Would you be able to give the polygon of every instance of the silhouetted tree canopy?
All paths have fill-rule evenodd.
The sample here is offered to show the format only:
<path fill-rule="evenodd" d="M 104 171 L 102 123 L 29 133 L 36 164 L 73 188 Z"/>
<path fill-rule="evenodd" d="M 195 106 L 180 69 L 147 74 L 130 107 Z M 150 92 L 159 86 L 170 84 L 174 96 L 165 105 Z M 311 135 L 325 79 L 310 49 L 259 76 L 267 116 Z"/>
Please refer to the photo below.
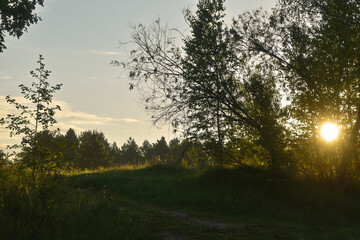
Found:
<path fill-rule="evenodd" d="M 324 0 L 292 1 L 282 0 L 270 15 L 259 10 L 241 15 L 233 22 L 233 33 L 239 49 L 245 49 L 248 55 L 262 60 L 266 60 L 271 64 L 278 79 L 278 84 L 282 86 L 282 91 L 286 93 L 292 120 L 291 125 L 294 143 L 297 148 L 296 153 L 307 153 L 301 157 L 311 161 L 310 166 L 319 164 L 322 174 L 333 174 L 331 169 L 336 168 L 337 175 L 347 175 L 352 164 L 358 165 L 357 151 L 360 126 L 359 69 L 359 50 L 360 36 L 359 32 L 360 24 L 360 2 L 350 0 Z M 332 121 L 341 126 L 341 137 L 332 148 L 332 157 L 324 155 L 325 146 L 321 145 L 318 128 L 326 121 Z M 336 161 L 329 160 L 335 156 Z"/>
<path fill-rule="evenodd" d="M 130 137 L 127 141 L 121 148 L 121 160 L 120 164 L 125 165 L 127 164 L 132 165 L 136 165 L 142 162 L 141 152 L 140 151 L 139 147 L 135 141 L 135 140 Z"/>
<path fill-rule="evenodd" d="M 64 153 L 64 157 L 66 160 L 66 161 L 71 163 L 74 164 L 76 156 L 79 146 L 79 140 L 75 132 L 71 127 L 66 133 L 64 137 L 65 144 L 64 149 L 65 147 Z"/>
<path fill-rule="evenodd" d="M 169 160 L 169 156 L 170 150 L 167 143 L 165 139 L 165 137 L 160 137 L 162 138 L 155 143 L 154 142 L 153 148 L 153 152 L 154 156 L 157 160 L 157 161 L 165 163 L 167 160 Z"/>
<path fill-rule="evenodd" d="M 0 52 L 7 48 L 4 43 L 6 34 L 19 38 L 25 31 L 26 33 L 28 28 L 31 24 L 35 24 L 42 19 L 34 12 L 37 5 L 43 6 L 45 0 L 1 0 L 0 3 Z"/>
<path fill-rule="evenodd" d="M 75 166 L 83 169 L 87 168 L 88 169 L 96 169 L 99 167 L 105 167 L 110 165 L 109 159 L 110 151 L 110 145 L 104 135 L 104 133 L 94 130 L 92 131 L 86 131 L 81 133 L 79 137 L 79 147 L 77 151 L 78 155 L 76 159 Z"/>
<path fill-rule="evenodd" d="M 298 1 L 280 0 L 275 8 L 268 12 L 259 9 L 241 14 L 233 20 L 232 26 L 228 27 L 224 21 L 225 11 L 224 0 L 200 0 L 194 13 L 185 10 L 185 18 L 191 32 L 187 37 L 179 31 L 174 31 L 162 26 L 159 20 L 149 27 L 141 25 L 134 26 L 131 45 L 133 47 L 128 60 L 113 63 L 123 67 L 129 71 L 131 88 L 136 87 L 142 92 L 144 106 L 152 115 L 155 124 L 162 121 L 172 123 L 174 128 L 184 130 L 186 137 L 201 141 L 211 155 L 221 164 L 245 164 L 249 162 L 241 153 L 246 153 L 246 157 L 251 152 L 263 159 L 259 162 L 274 169 L 296 168 L 304 170 L 315 169 L 315 174 L 324 175 L 347 175 L 352 166 L 360 166 L 357 150 L 359 146 L 360 114 L 359 78 L 360 4 L 358 0 L 314 0 Z M 319 128 L 325 121 L 332 121 L 341 126 L 342 132 L 336 145 L 331 150 L 319 136 Z M 179 33 L 183 46 L 174 38 L 174 33 Z M 250 147 L 251 151 L 245 150 L 245 146 Z"/>
<path fill-rule="evenodd" d="M 6 163 L 7 162 L 7 158 L 6 153 L 2 150 L 0 148 L 0 167 Z"/>
<path fill-rule="evenodd" d="M 284 117 L 284 112 L 280 107 L 281 98 L 271 69 L 266 62 L 255 62 L 250 59 L 242 52 L 238 52 L 235 39 L 224 22 L 224 0 L 208 1 L 199 1 L 197 12 L 193 13 L 186 11 L 185 16 L 191 31 L 191 35 L 183 38 L 184 48 L 183 54 L 166 28 L 161 27 L 160 21 L 156 21 L 154 25 L 148 28 L 141 25 L 134 27 L 133 42 L 137 48 L 130 52 L 129 61 L 114 63 L 122 66 L 128 70 L 131 80 L 131 86 L 139 87 L 144 98 L 144 105 L 151 113 L 155 123 L 162 121 L 170 121 L 176 129 L 180 125 L 187 137 L 213 143 L 208 145 L 220 164 L 225 160 L 223 149 L 225 143 L 235 136 L 241 137 L 245 133 L 252 136 L 251 140 L 255 141 L 268 151 L 267 164 L 276 169 L 287 163 L 284 151 L 286 147 L 285 134 L 285 129 L 280 123 Z"/>

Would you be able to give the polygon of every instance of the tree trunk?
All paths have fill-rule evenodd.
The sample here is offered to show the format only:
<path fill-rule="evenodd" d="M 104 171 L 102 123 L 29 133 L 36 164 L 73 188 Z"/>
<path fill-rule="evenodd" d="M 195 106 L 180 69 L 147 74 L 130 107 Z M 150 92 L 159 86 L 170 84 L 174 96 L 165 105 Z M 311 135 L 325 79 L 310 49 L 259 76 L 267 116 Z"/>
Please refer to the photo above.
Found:
<path fill-rule="evenodd" d="M 277 134 L 271 131 L 262 129 L 261 133 L 262 143 L 261 145 L 268 151 L 270 158 L 269 166 L 271 170 L 276 171 L 280 171 L 281 164 L 283 160 L 284 154 L 283 149 L 281 149 L 281 145 L 279 137 Z"/>
<path fill-rule="evenodd" d="M 218 157 L 218 160 L 221 167 L 223 166 L 224 162 L 223 157 L 224 159 L 223 144 L 223 139 L 221 130 L 221 126 L 220 121 L 221 121 L 220 116 L 220 104 L 218 100 L 217 105 L 216 114 L 217 120 L 216 118 L 217 124 L 217 128 L 218 146 L 218 150 L 219 152 L 217 153 Z"/>

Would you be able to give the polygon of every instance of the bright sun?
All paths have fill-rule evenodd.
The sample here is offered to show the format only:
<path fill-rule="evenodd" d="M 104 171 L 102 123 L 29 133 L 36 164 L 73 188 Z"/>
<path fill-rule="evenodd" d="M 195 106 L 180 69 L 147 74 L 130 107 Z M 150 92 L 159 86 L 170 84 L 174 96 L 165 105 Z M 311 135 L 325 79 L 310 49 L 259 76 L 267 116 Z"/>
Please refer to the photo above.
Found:
<path fill-rule="evenodd" d="M 325 140 L 329 142 L 332 141 L 337 137 L 339 132 L 338 127 L 336 124 L 331 123 L 327 123 L 323 125 L 321 129 L 321 135 Z"/>

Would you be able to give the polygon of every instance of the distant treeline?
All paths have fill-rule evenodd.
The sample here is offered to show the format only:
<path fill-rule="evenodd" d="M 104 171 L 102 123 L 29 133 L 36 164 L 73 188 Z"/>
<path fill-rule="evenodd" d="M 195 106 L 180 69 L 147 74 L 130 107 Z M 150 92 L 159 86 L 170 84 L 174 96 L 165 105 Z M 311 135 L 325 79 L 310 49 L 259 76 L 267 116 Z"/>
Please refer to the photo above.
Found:
<path fill-rule="evenodd" d="M 197 166 L 201 167 L 211 164 L 211 159 L 205 152 L 203 144 L 197 141 L 173 139 L 168 142 L 162 137 L 154 143 L 145 140 L 140 147 L 131 136 L 120 148 L 115 142 L 111 143 L 108 141 L 103 132 L 95 130 L 84 131 L 78 135 L 71 127 L 65 134 L 49 131 L 43 131 L 38 133 L 38 148 L 42 149 L 42 154 L 51 153 L 52 157 L 56 157 L 62 169 L 97 169 L 103 167 L 108 167 L 128 165 L 139 166 L 137 165 L 165 163 L 189 166 Z M 15 161 L 26 162 L 27 157 L 32 150 L 30 149 L 23 149 L 17 156 Z M 0 158 L 4 161 L 6 156 L 0 149 Z"/>

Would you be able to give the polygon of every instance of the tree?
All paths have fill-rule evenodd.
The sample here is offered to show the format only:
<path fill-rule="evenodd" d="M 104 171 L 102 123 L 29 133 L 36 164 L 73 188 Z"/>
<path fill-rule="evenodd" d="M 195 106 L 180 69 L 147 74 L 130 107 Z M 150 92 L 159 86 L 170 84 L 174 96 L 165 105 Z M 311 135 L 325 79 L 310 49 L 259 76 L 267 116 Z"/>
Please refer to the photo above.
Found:
<path fill-rule="evenodd" d="M 180 164 L 181 160 L 180 146 L 181 142 L 178 138 L 175 138 L 169 141 L 169 147 L 170 153 L 169 160 L 175 164 Z"/>
<path fill-rule="evenodd" d="M 185 77 L 191 97 L 189 101 L 191 105 L 190 109 L 197 108 L 189 117 L 195 124 L 194 134 L 198 135 L 200 131 L 205 133 L 205 139 L 212 143 L 211 147 L 217 154 L 221 162 L 225 158 L 223 148 L 224 142 L 229 140 L 234 133 L 239 136 L 245 131 L 250 134 L 269 152 L 270 158 L 269 165 L 275 169 L 279 168 L 285 160 L 283 151 L 285 147 L 282 137 L 284 130 L 278 123 L 283 114 L 280 108 L 280 100 L 275 82 L 270 69 L 266 69 L 266 62 L 254 63 L 242 51 L 236 51 L 236 46 L 234 40 L 224 22 L 224 1 L 199 1 L 198 8 L 195 16 L 189 15 L 188 19 L 192 32 L 192 36 L 185 40 L 185 49 L 186 55 L 183 60 L 185 71 Z M 262 75 L 259 72 L 259 68 L 263 69 Z M 216 137 L 211 132 L 212 128 Z"/>
<path fill-rule="evenodd" d="M 4 151 L 0 149 L 0 166 L 4 165 L 7 161 L 7 157 L 5 152 Z"/>
<path fill-rule="evenodd" d="M 170 150 L 165 139 L 165 137 L 161 137 L 160 141 L 159 139 L 154 145 L 153 143 L 153 157 L 155 157 L 159 163 L 160 162 L 165 163 L 169 158 Z"/>
<path fill-rule="evenodd" d="M 218 162 L 222 164 L 223 158 L 224 132 L 227 126 L 224 126 L 226 112 L 225 99 L 228 94 L 228 88 L 233 86 L 234 71 L 237 67 L 237 61 L 236 57 L 231 50 L 231 39 L 228 38 L 228 33 L 223 21 L 225 14 L 224 0 L 218 1 L 199 1 L 197 10 L 195 16 L 187 10 L 186 18 L 192 31 L 191 36 L 184 40 L 185 44 L 184 50 L 186 54 L 182 62 L 184 66 L 184 76 L 189 94 L 189 108 L 191 112 L 189 115 L 189 131 L 190 135 L 194 135 L 200 139 L 214 141 L 213 151 L 218 158 Z"/>
<path fill-rule="evenodd" d="M 114 62 L 128 70 L 132 80 L 131 87 L 135 86 L 141 89 L 150 88 L 144 100 L 145 107 L 151 112 L 155 123 L 161 120 L 170 121 L 175 128 L 180 125 L 185 129 L 187 137 L 191 137 L 204 142 L 212 142 L 211 147 L 218 163 L 222 164 L 224 157 L 223 145 L 235 135 L 241 137 L 244 132 L 253 136 L 252 140 L 257 142 L 268 151 L 269 159 L 268 163 L 273 169 L 278 169 L 283 165 L 286 158 L 284 152 L 286 143 L 283 139 L 285 129 L 280 123 L 283 113 L 280 107 L 280 96 L 269 66 L 264 68 L 265 76 L 259 70 L 261 66 L 267 66 L 267 62 L 255 64 L 244 52 L 239 52 L 234 38 L 224 23 L 224 0 L 200 0 L 195 15 L 188 11 L 185 16 L 191 30 L 191 36 L 184 37 L 184 52 L 183 56 L 173 39 L 167 35 L 166 28 L 161 28 L 158 20 L 153 28 L 147 29 L 142 26 L 134 29 L 133 41 L 138 48 L 130 52 L 130 60 L 126 62 Z"/>
<path fill-rule="evenodd" d="M 140 163 L 141 163 L 141 155 L 139 147 L 135 141 L 135 140 L 130 137 L 127 141 L 127 142 L 126 144 L 125 142 L 121 148 L 121 164 L 124 165 L 128 164 L 132 165 L 136 165 Z"/>
<path fill-rule="evenodd" d="M 105 167 L 111 164 L 109 160 L 110 149 L 110 145 L 102 132 L 94 131 L 86 131 L 81 133 L 79 137 L 79 147 L 77 153 L 78 153 L 76 163 L 75 161 L 75 166 L 81 169 L 96 169 L 99 167 Z"/>
<path fill-rule="evenodd" d="M 60 106 L 49 106 L 52 102 L 53 94 L 61 88 L 61 84 L 51 86 L 47 80 L 51 71 L 46 70 L 43 62 L 43 58 L 40 54 L 38 62 L 39 66 L 35 71 L 31 71 L 31 75 L 39 81 L 33 82 L 30 88 L 22 84 L 20 86 L 23 96 L 27 103 L 23 103 L 7 96 L 6 101 L 21 112 L 18 114 L 9 114 L 5 117 L 0 119 L 0 123 L 6 125 L 6 128 L 10 130 L 10 136 L 20 135 L 22 138 L 21 143 L 9 148 L 21 150 L 18 154 L 14 152 L 17 170 L 20 171 L 18 177 L 23 180 L 17 187 L 25 193 L 26 201 L 29 199 L 31 208 L 28 218 L 33 226 L 31 235 L 29 235 L 29 239 L 36 239 L 39 232 L 49 214 L 50 209 L 53 207 L 53 203 L 50 199 L 50 194 L 56 185 L 57 178 L 60 173 L 59 165 L 61 158 L 57 151 L 50 148 L 48 140 L 53 138 L 53 132 L 49 131 L 51 126 L 56 123 L 54 116 L 56 111 L 60 110 Z M 30 178 L 28 176 L 30 171 Z"/>
<path fill-rule="evenodd" d="M 359 70 L 358 66 L 359 46 L 360 37 L 359 32 L 360 25 L 359 20 L 360 14 L 358 1 L 347 0 L 343 1 L 335 0 L 326 1 L 322 0 L 294 1 L 282 0 L 272 14 L 268 15 L 258 11 L 241 15 L 234 23 L 234 34 L 240 47 L 246 48 L 249 55 L 268 60 L 276 71 L 278 78 L 283 80 L 278 82 L 284 86 L 283 91 L 287 93 L 293 120 L 293 135 L 297 143 L 307 141 L 310 147 L 319 142 L 317 129 L 324 122 L 330 120 L 339 124 L 342 128 L 343 146 L 338 148 L 343 155 L 337 168 L 338 175 L 346 175 L 352 162 L 357 158 L 356 149 L 360 127 L 360 114 L 358 90 Z"/>
<path fill-rule="evenodd" d="M 65 141 L 64 157 L 68 163 L 69 162 L 72 166 L 74 164 L 76 157 L 77 152 L 79 147 L 79 140 L 75 132 L 71 127 L 66 133 L 64 137 Z"/>
<path fill-rule="evenodd" d="M 32 181 L 35 183 L 37 175 L 40 170 L 42 173 L 48 162 L 41 158 L 41 151 L 38 145 L 38 135 L 40 130 L 47 131 L 56 121 L 54 117 L 56 110 L 60 110 L 60 106 L 57 105 L 53 107 L 49 106 L 52 102 L 53 94 L 60 89 L 62 84 L 51 86 L 47 80 L 51 72 L 45 69 L 44 59 L 40 54 L 38 62 L 39 66 L 35 71 L 31 71 L 31 76 L 39 80 L 37 82 L 33 82 L 30 88 L 22 84 L 19 87 L 21 88 L 21 92 L 30 105 L 21 103 L 9 96 L 6 97 L 6 101 L 17 109 L 21 111 L 19 115 L 13 114 L 9 114 L 4 118 L 0 118 L 0 123 L 6 125 L 6 128 L 10 130 L 10 136 L 23 135 L 21 143 L 9 147 L 13 149 L 19 149 L 28 152 L 27 162 L 20 164 L 25 164 L 26 167 L 30 167 L 32 171 Z M 52 173 L 57 171 L 56 167 L 46 171 L 46 174 Z"/>
<path fill-rule="evenodd" d="M 144 140 L 144 141 L 141 147 L 140 148 L 140 152 L 143 159 L 143 162 L 148 162 L 153 163 L 153 159 L 154 153 L 153 146 L 148 140 Z"/>
<path fill-rule="evenodd" d="M 120 164 L 121 162 L 121 151 L 119 147 L 117 146 L 116 142 L 113 142 L 110 146 L 110 154 L 109 161 L 112 163 L 116 164 Z"/>
<path fill-rule="evenodd" d="M 17 155 L 19 161 L 26 165 L 31 166 L 33 159 L 33 153 L 36 152 L 37 154 L 38 163 L 41 167 L 39 167 L 37 171 L 38 171 L 40 176 L 46 176 L 47 174 L 51 174 L 58 173 L 66 167 L 69 162 L 67 158 L 66 159 L 64 155 L 65 149 L 65 142 L 63 136 L 57 131 L 53 131 L 45 130 L 37 133 L 36 138 L 36 145 L 31 145 L 27 147 L 22 148 L 20 153 Z"/>
<path fill-rule="evenodd" d="M 24 0 L 20 1 L 2 0 L 0 2 L 0 52 L 4 52 L 2 51 L 7 48 L 4 43 L 6 34 L 7 32 L 10 36 L 14 36 L 20 38 L 24 32 L 27 32 L 27 28 L 32 24 L 35 24 L 42 19 L 34 12 L 37 5 L 43 6 L 45 0 Z"/>
<path fill-rule="evenodd" d="M 129 57 L 123 61 L 112 60 L 113 65 L 125 68 L 128 72 L 131 79 L 129 86 L 130 91 L 137 87 L 140 93 L 141 101 L 145 108 L 151 115 L 154 124 L 161 124 L 170 122 L 175 129 L 185 121 L 187 109 L 187 95 L 184 88 L 183 69 L 181 63 L 181 49 L 176 44 L 176 38 L 172 35 L 179 32 L 173 29 L 169 30 L 167 26 L 163 27 L 159 18 L 154 24 L 148 27 L 141 24 L 133 26 L 132 42 L 122 44 L 124 48 L 130 44 L 134 48 L 129 53 Z"/>

